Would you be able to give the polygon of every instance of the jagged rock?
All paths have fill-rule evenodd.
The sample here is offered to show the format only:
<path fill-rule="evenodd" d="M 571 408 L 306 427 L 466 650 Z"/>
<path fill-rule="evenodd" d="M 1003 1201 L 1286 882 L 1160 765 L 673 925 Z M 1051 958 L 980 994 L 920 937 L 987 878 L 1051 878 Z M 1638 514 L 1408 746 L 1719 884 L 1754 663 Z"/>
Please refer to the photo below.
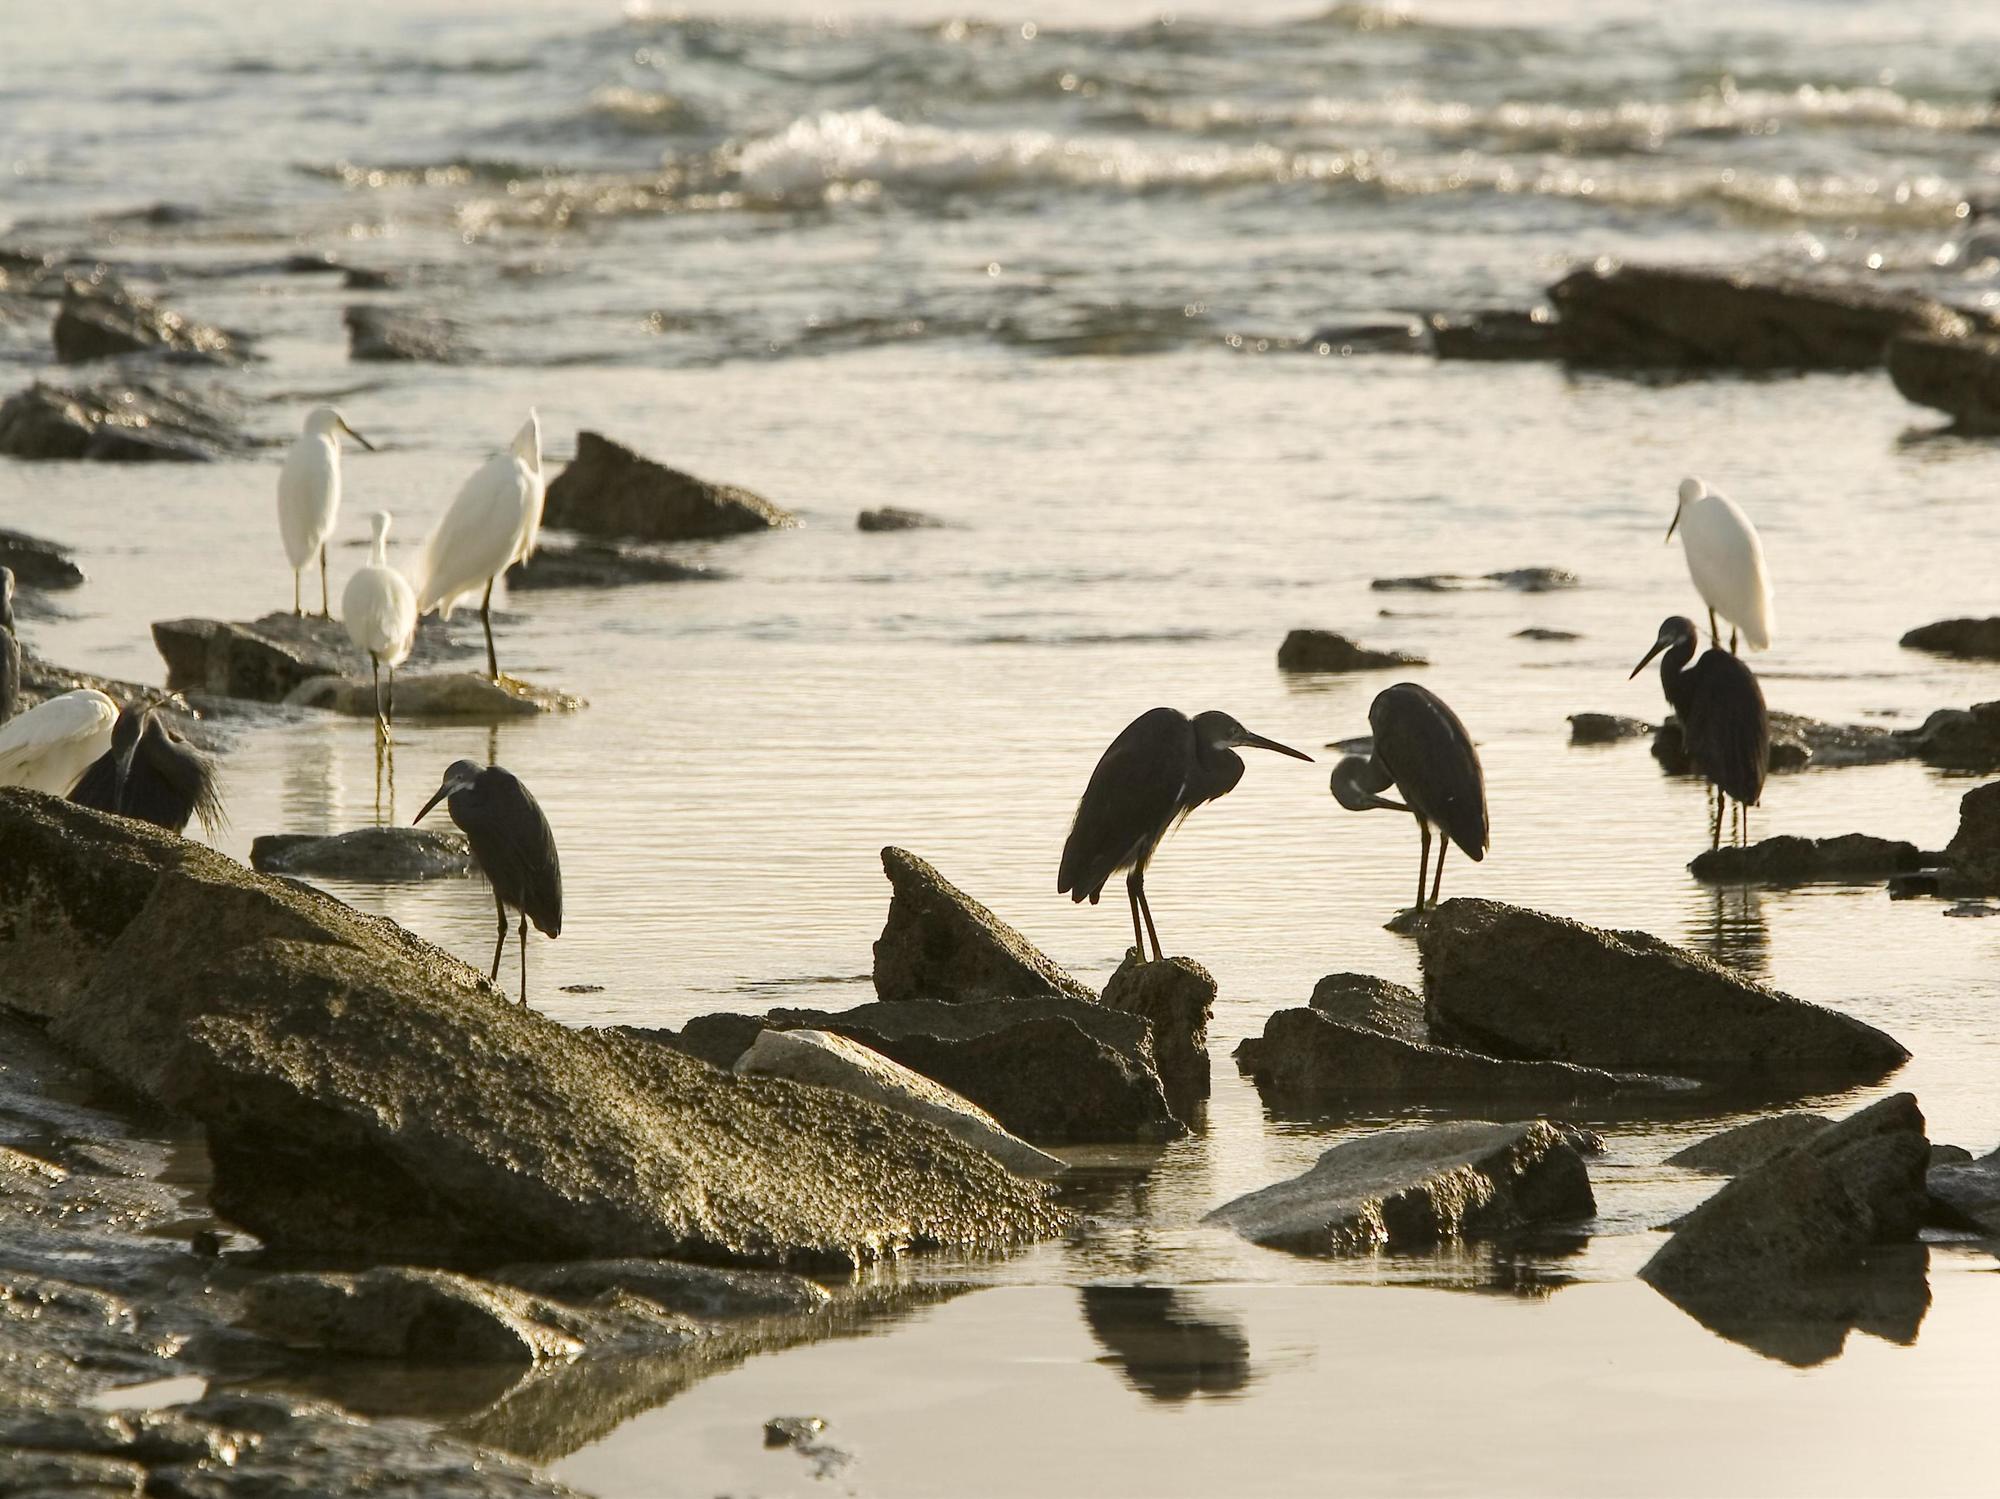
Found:
<path fill-rule="evenodd" d="M 1525 360 L 1561 358 L 1564 340 L 1560 323 L 1551 308 L 1539 307 L 1531 309 L 1488 309 L 1459 313 L 1437 313 L 1428 318 L 1434 354 L 1440 359 L 1477 360 Z"/>
<path fill-rule="evenodd" d="M 1310 350 L 1332 354 L 1394 353 L 1419 354 L 1427 352 L 1430 346 L 1429 330 L 1425 321 L 1410 314 L 1383 312 L 1350 315 L 1318 326 L 1304 339 L 1304 347 Z"/>
<path fill-rule="evenodd" d="M 2000 338 L 1990 334 L 1966 336 L 1951 334 L 1911 333 L 1894 338 L 1888 345 L 1886 359 L 1889 373 L 1896 390 L 1912 403 L 1942 411 L 1953 417 L 1953 429 L 1970 435 L 2000 434 Z"/>
<path fill-rule="evenodd" d="M 1779 1151 L 1736 1177 L 1686 1217 L 1640 1272 L 1642 1278 L 1672 1296 L 1754 1302 L 1774 1286 L 1784 1286 L 1816 1272 L 1845 1268 L 1866 1246 L 1913 1241 L 1925 1214 L 1930 1147 L 1914 1096 L 1894 1094 L 1831 1126 L 1795 1148 Z"/>
<path fill-rule="evenodd" d="M 108 277 L 95 282 L 72 279 L 67 285 L 52 331 L 56 358 L 63 363 L 78 363 L 136 353 L 163 354 L 199 362 L 233 365 L 245 357 L 240 339 L 224 330 L 196 322 L 134 293 Z"/>
<path fill-rule="evenodd" d="M 394 710 L 397 720 L 452 721 L 488 723 L 547 713 L 575 712 L 588 705 L 580 697 L 504 675 L 497 682 L 477 672 L 429 673 L 405 676 L 399 672 L 394 686 Z M 376 704 L 373 679 L 322 676 L 310 678 L 287 692 L 282 700 L 289 705 L 316 708 L 362 718 L 374 717 Z"/>
<path fill-rule="evenodd" d="M 1175 1116 L 1185 1122 L 1193 1122 L 1211 1091 L 1210 1061 L 1207 1044 L 1207 1028 L 1218 988 L 1208 970 L 1189 958 L 1177 957 L 1142 963 L 1136 949 L 1129 951 L 1105 988 L 1102 1003 L 1109 1008 L 1143 1017 L 1150 1025 L 1154 1063 Z"/>
<path fill-rule="evenodd" d="M 548 484 L 544 517 L 545 525 L 594 535 L 660 541 L 708 538 L 795 525 L 795 517 L 751 492 L 732 486 L 713 484 L 646 458 L 593 431 L 579 432 L 575 458 Z"/>
<path fill-rule="evenodd" d="M 1495 571 L 1477 576 L 1443 573 L 1376 579 L 1369 585 L 1373 591 L 1448 592 L 1491 589 L 1536 593 L 1571 589 L 1581 585 L 1576 573 L 1563 568 L 1538 566 Z"/>
<path fill-rule="evenodd" d="M 245 1326 L 284 1345 L 346 1355 L 400 1360 L 416 1363 L 532 1363 L 571 1357 L 582 1351 L 582 1342 L 537 1320 L 531 1300 L 519 1292 L 446 1271 L 384 1265 L 359 1274 L 307 1272 L 271 1276 L 252 1283 L 245 1294 Z"/>
<path fill-rule="evenodd" d="M 210 398 L 168 386 L 140 383 L 63 387 L 37 382 L 0 402 L 0 454 L 34 460 L 75 459 L 120 462 L 169 461 L 209 461 L 244 450 L 248 446 L 232 417 Z"/>
<path fill-rule="evenodd" d="M 642 1254 L 744 1264 L 856 1266 L 903 1249 L 1005 1243 L 1051 1233 L 1067 1221 L 1042 1184 L 1027 1182 L 933 1126 L 827 1089 L 731 1076 L 665 1048 L 609 1033 L 572 1030 L 498 996 L 482 975 L 382 919 L 366 916 L 299 883 L 256 875 L 210 849 L 145 825 L 19 790 L 0 790 L 0 925 L 12 939 L 0 976 L 0 1002 L 47 1019 L 51 1033 L 138 1097 L 206 1128 L 216 1209 L 278 1252 L 468 1262 Z"/>
<path fill-rule="evenodd" d="M 1953 618 L 1918 627 L 1905 633 L 1899 642 L 1902 646 L 1957 657 L 1977 659 L 2000 659 L 2000 617 L 1983 618 Z"/>
<path fill-rule="evenodd" d="M 1641 932 L 1610 931 L 1493 901 L 1456 897 L 1433 911 L 1417 933 L 1433 1039 L 1500 1056 L 1567 1061 L 1611 1071 L 1643 1071 L 1795 1094 L 1833 1084 L 1851 1084 L 1883 1077 L 1906 1061 L 1909 1053 L 1887 1034 L 1852 1018 L 1754 983 L 1721 964 Z"/>
<path fill-rule="evenodd" d="M 1577 744 L 1607 744 L 1630 738 L 1644 737 L 1655 733 L 1655 726 L 1642 720 L 1603 713 L 1587 712 L 1567 716 L 1571 729 L 1571 742 Z"/>
<path fill-rule="evenodd" d="M 1690 862 L 1688 870 L 1701 880 L 1729 883 L 1797 884 L 1823 881 L 1840 883 L 1873 882 L 1922 868 L 1927 856 L 1911 843 L 1858 834 L 1816 839 L 1783 834 L 1743 847 L 1724 847 L 1703 852 Z"/>
<path fill-rule="evenodd" d="M 1060 996 L 1095 1001 L 1095 993 L 1046 957 L 988 909 L 947 882 L 932 865 L 908 851 L 891 846 L 881 850 L 882 863 L 893 890 L 886 926 L 874 946 L 874 985 L 882 1000 L 929 999 L 956 1001 L 1002 997 Z"/>
<path fill-rule="evenodd" d="M 644 583 L 718 580 L 729 575 L 719 570 L 612 543 L 586 542 L 570 547 L 551 545 L 544 540 L 529 563 L 515 563 L 507 569 L 506 580 L 510 589 L 608 588 Z"/>
<path fill-rule="evenodd" d="M 963 1142 L 996 1158 L 1017 1174 L 1032 1177 L 1053 1177 L 1064 1169 L 1063 1163 L 1007 1131 L 986 1111 L 938 1083 L 850 1039 L 828 1031 L 764 1029 L 732 1067 L 742 1074 L 785 1077 L 797 1082 L 835 1088 L 935 1123 Z"/>
<path fill-rule="evenodd" d="M 1932 1164 L 1927 1174 L 1927 1188 L 1933 1215 L 1949 1225 L 2000 1239 L 2000 1149 L 1983 1158 L 1961 1162 L 1945 1161 Z"/>
<path fill-rule="evenodd" d="M 1959 823 L 1943 853 L 1956 870 L 1982 888 L 2000 888 L 2000 781 L 1973 788 L 1961 797 Z"/>
<path fill-rule="evenodd" d="M 65 589 L 79 586 L 86 577 L 66 546 L 0 527 L 0 565 L 12 570 L 19 587 L 34 589 Z"/>
<path fill-rule="evenodd" d="M 348 306 L 342 316 L 349 335 L 349 357 L 356 361 L 457 363 L 464 357 L 455 325 L 443 318 L 380 305 L 360 304 Z"/>
<path fill-rule="evenodd" d="M 1235 1199 L 1208 1214 L 1203 1221 L 1227 1227 L 1258 1244 L 1299 1253 L 1329 1255 L 1381 1247 L 1409 1249 L 1444 1240 L 1492 1237 L 1537 1222 L 1591 1217 L 1595 1204 L 1585 1163 L 1557 1125 L 1538 1120 L 1524 1123 L 1456 1123 L 1376 1133 L 1331 1147 L 1307 1173 Z"/>
<path fill-rule="evenodd" d="M 1308 1002 L 1310 1008 L 1345 1026 L 1357 1027 L 1418 1045 L 1429 1045 L 1430 1038 L 1420 996 L 1405 986 L 1368 974 L 1343 972 L 1325 975 L 1315 986 Z"/>
<path fill-rule="evenodd" d="M 1140 1017 L 1065 995 L 1026 999 L 877 1001 L 840 1012 L 778 1009 L 763 1017 L 717 1013 L 690 1021 L 680 1032 L 636 1031 L 631 1034 L 676 1047 L 715 1066 L 730 1068 L 765 1028 L 825 1030 L 848 1037 L 955 1092 L 990 1113 L 1007 1131 L 1038 1144 L 1156 1142 L 1175 1139 L 1188 1131 L 1172 1110 L 1154 1064 L 1150 1025 Z"/>
<path fill-rule="evenodd" d="M 1602 260 L 1572 272 L 1548 290 L 1561 324 L 1564 358 L 1574 364 L 1602 367 L 1661 367 L 1692 370 L 1858 369 L 1880 366 L 1892 338 L 1913 332 L 1960 336 L 1971 328 L 1967 317 L 1932 299 L 1860 285 L 1766 276 L 1748 271 L 1635 265 Z"/>
<path fill-rule="evenodd" d="M 945 528 L 950 524 L 939 518 L 917 510 L 895 507 L 862 510 L 857 517 L 857 529 L 866 532 L 880 532 L 919 529 Z"/>
<path fill-rule="evenodd" d="M 1362 646 L 1335 632 L 1315 629 L 1294 629 L 1289 632 L 1278 650 L 1279 670 L 1302 672 L 1344 672 L 1427 665 L 1425 658 L 1408 652 L 1376 649 Z"/>
<path fill-rule="evenodd" d="M 282 702 L 304 685 L 326 676 L 364 681 L 370 717 L 374 713 L 373 684 L 369 659 L 352 643 L 340 621 L 280 612 L 247 623 L 194 618 L 155 622 L 152 635 L 165 662 L 170 687 L 265 702 Z M 413 671 L 470 653 L 478 647 L 455 645 L 443 623 L 430 615 L 419 622 L 415 647 L 406 668 Z M 397 712 L 412 711 L 404 701 L 405 678 L 398 674 Z"/>
<path fill-rule="evenodd" d="M 1706 1138 L 1667 1157 L 1665 1164 L 1710 1174 L 1737 1176 L 1779 1152 L 1804 1145 L 1832 1126 L 1833 1121 L 1821 1115 L 1794 1111 L 1765 1117 Z"/>
<path fill-rule="evenodd" d="M 266 873 L 322 877 L 359 881 L 413 881 L 468 874 L 473 867 L 465 837 L 456 831 L 423 827 L 393 826 L 361 828 L 334 834 L 274 834 L 255 837 L 251 850 L 251 867 Z"/>
<path fill-rule="evenodd" d="M 1902 737 L 1925 763 L 1941 768 L 1988 773 L 2000 768 L 2000 701 L 1977 703 L 1968 709 L 1941 709 L 1932 713 L 1918 730 L 1908 732 Z"/>

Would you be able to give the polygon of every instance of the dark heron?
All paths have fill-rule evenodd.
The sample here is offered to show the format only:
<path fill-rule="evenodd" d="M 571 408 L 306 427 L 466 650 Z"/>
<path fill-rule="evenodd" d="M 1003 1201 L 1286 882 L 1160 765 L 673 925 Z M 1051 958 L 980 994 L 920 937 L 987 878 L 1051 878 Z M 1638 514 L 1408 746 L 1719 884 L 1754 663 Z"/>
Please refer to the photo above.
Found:
<path fill-rule="evenodd" d="M 526 940 L 529 921 L 549 938 L 559 937 L 562 925 L 562 881 L 558 854 L 552 831 L 536 799 L 516 776 L 496 764 L 483 768 L 467 759 L 449 765 L 440 787 L 412 821 L 419 822 L 441 800 L 446 801 L 452 821 L 466 834 L 474 859 L 493 887 L 498 915 L 498 932 L 489 979 L 495 984 L 509 928 L 508 908 L 520 911 L 521 977 L 520 1002 L 525 1005 L 527 976 Z"/>
<path fill-rule="evenodd" d="M 1633 678 L 1661 652 L 1660 673 L 1663 691 L 1678 718 L 1690 760 L 1720 792 L 1712 842 L 1719 847 L 1724 806 L 1731 798 L 1744 808 L 1759 804 L 1769 763 L 1770 733 L 1766 704 L 1754 673 L 1739 657 L 1715 647 L 1695 658 L 1699 634 L 1692 620 L 1677 615 L 1664 621 L 1653 645 L 1631 673 Z"/>
<path fill-rule="evenodd" d="M 0 724 L 12 717 L 17 706 L 21 667 L 21 652 L 15 633 L 14 601 L 15 579 L 11 569 L 0 567 Z"/>
<path fill-rule="evenodd" d="M 173 696 L 155 695 L 124 705 L 112 727 L 110 747 L 87 768 L 69 796 L 74 803 L 135 818 L 182 833 L 191 818 L 198 818 L 211 837 L 223 821 L 215 764 L 161 717 L 159 710 Z"/>
<path fill-rule="evenodd" d="M 1146 866 L 1166 833 L 1198 806 L 1229 793 L 1243 776 L 1244 764 L 1232 747 L 1254 747 L 1309 761 L 1312 756 L 1250 732 L 1229 714 L 1210 710 L 1192 718 L 1164 706 L 1142 714 L 1119 734 L 1101 757 L 1082 796 L 1060 862 L 1058 892 L 1096 904 L 1107 881 L 1119 870 L 1129 870 L 1127 885 L 1133 916 L 1136 954 L 1143 960 L 1147 935 L 1156 960 L 1164 957 L 1142 885 Z"/>
<path fill-rule="evenodd" d="M 1489 825 L 1481 762 L 1471 737 L 1454 711 L 1427 688 L 1403 682 L 1378 693 L 1368 712 L 1374 743 L 1371 757 L 1346 756 L 1331 773 L 1331 791 L 1347 810 L 1382 808 L 1412 813 L 1422 837 L 1416 911 L 1423 911 L 1433 827 L 1438 830 L 1440 846 L 1429 898 L 1431 907 L 1438 903 L 1445 852 L 1453 842 L 1473 862 L 1481 862 L 1489 846 Z M 1379 795 L 1393 785 L 1402 794 L 1402 803 Z"/>

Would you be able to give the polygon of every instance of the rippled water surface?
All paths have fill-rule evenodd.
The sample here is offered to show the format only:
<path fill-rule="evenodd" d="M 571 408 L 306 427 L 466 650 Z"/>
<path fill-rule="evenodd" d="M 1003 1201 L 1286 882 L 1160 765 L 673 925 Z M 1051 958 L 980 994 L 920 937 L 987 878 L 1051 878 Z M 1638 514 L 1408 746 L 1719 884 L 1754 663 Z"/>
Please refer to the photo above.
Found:
<path fill-rule="evenodd" d="M 1900 651 L 1905 628 L 1993 607 L 1994 451 L 1940 436 L 1876 374 L 1660 385 L 1501 365 L 1280 351 L 1318 327 L 1377 313 L 1527 304 L 1572 261 L 1604 253 L 1868 271 L 1975 305 L 1994 271 L 1950 252 L 2000 159 L 1991 72 L 2000 14 L 1985 4 L 1419 4 L 1414 10 L 1238 5 L 1227 22 L 1120 5 L 982 12 L 886 3 L 836 21 L 782 0 L 681 14 L 562 3 L 432 4 L 299 9 L 163 3 L 84 43 L 54 10 L 13 19 L 0 84 L 3 239 L 109 256 L 190 312 L 256 334 L 263 360 L 230 378 L 260 435 L 282 441 L 307 401 L 331 394 L 384 451 L 350 456 L 335 588 L 385 505 L 406 559 L 469 469 L 536 403 L 557 461 L 585 426 L 794 508 L 803 528 L 688 549 L 719 581 L 508 599 L 500 646 L 509 668 L 589 698 L 586 713 L 493 730 L 398 727 L 392 786 L 379 783 L 367 724 L 316 719 L 234 732 L 225 767 L 232 854 L 257 834 L 409 818 L 453 757 L 497 755 L 535 788 L 562 842 L 566 931 L 531 950 L 537 1004 L 565 1021 L 673 1023 L 716 1009 L 860 1001 L 887 901 L 879 847 L 912 847 L 1090 981 L 1109 976 L 1129 933 L 1119 906 L 1074 907 L 1052 890 L 1066 822 L 1099 750 L 1144 707 L 1226 708 L 1259 732 L 1312 749 L 1361 732 L 1379 677 L 1285 678 L 1273 660 L 1286 629 L 1313 624 L 1411 651 L 1482 742 L 1495 834 L 1484 866 L 1452 859 L 1446 886 L 1670 937 L 1896 1033 L 1934 1136 L 1984 1151 L 2000 1139 L 1999 926 L 1864 888 L 1712 889 L 1684 872 L 1707 833 L 1701 785 L 1663 777 L 1642 745 L 1571 748 L 1566 713 L 1662 714 L 1656 678 L 1625 679 L 1663 616 L 1695 605 L 1678 552 L 1660 545 L 1681 474 L 1703 472 L 1757 517 L 1778 588 L 1779 641 L 1757 664 L 1774 708 L 1896 725 L 1999 694 L 1995 670 Z M 1078 1190 L 1091 1230 L 1003 1261 L 909 1266 L 937 1300 L 864 1336 L 755 1360 L 625 1423 L 557 1469 L 597 1492 L 1286 1493 L 1312 1473 L 1364 1492 L 1978 1492 L 2000 1312 L 1989 1255 L 1939 1244 L 1864 1333 L 1791 1359 L 1718 1338 L 1631 1279 L 1665 1221 L 1709 1189 L 1659 1160 L 1733 1118 L 1605 1119 L 1597 1222 L 1566 1241 L 1441 1260 L 1299 1261 L 1200 1228 L 1200 1215 L 1377 1121 L 1270 1120 L 1227 1053 L 1339 968 L 1415 980 L 1415 948 L 1381 929 L 1415 879 L 1410 826 L 1336 808 L 1320 766 L 1254 755 L 1241 787 L 1178 832 L 1148 880 L 1164 939 L 1219 979 L 1211 1126 L 1153 1160 L 1095 1164 Z M 27 643 L 76 668 L 157 681 L 150 620 L 258 615 L 290 597 L 271 514 L 276 456 L 189 468 L 0 465 L 0 522 L 76 544 L 92 581 L 26 606 Z M 1776 777 L 1754 830 L 1948 839 L 1967 780 L 1905 763 Z M 244 269 L 303 248 L 407 275 L 386 299 L 457 318 L 473 357 L 457 367 L 349 365 L 335 280 Z M 483 964 L 493 919 L 480 887 L 335 888 Z M 1376 593 L 1371 578 L 1547 564 L 1581 575 L 1570 592 Z M 757 1422 L 794 1407 L 828 1415 L 854 1462 L 820 1479 L 798 1455 L 757 1450 Z M 890 502 L 933 511 L 951 529 L 862 535 L 853 513 Z M 10 386 L 42 372 L 40 326 L 0 326 Z"/>

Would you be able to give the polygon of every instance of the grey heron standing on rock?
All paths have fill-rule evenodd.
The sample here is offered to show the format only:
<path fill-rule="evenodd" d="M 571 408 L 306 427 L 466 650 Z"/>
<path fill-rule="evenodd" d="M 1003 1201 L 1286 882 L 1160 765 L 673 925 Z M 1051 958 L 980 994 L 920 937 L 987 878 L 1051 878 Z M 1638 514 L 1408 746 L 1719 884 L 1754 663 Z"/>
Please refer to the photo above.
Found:
<path fill-rule="evenodd" d="M 1453 842 L 1474 862 L 1481 862 L 1489 846 L 1489 826 L 1482 766 L 1471 737 L 1454 711 L 1428 689 L 1413 683 L 1400 683 L 1377 694 L 1368 713 L 1374 743 L 1371 756 L 1348 756 L 1338 763 L 1331 776 L 1332 795 L 1348 810 L 1391 809 L 1413 814 L 1421 836 L 1420 869 L 1415 909 L 1423 912 L 1433 827 L 1440 833 L 1436 873 L 1431 878 L 1430 905 L 1438 904 L 1444 855 Z M 1401 803 L 1379 795 L 1393 785 L 1404 796 Z"/>
<path fill-rule="evenodd" d="M 1770 734 L 1768 714 L 1760 686 L 1752 670 L 1736 655 L 1714 646 L 1694 660 L 1700 636 L 1693 621 L 1676 615 L 1664 621 L 1654 643 L 1627 679 L 1635 678 L 1655 656 L 1661 656 L 1660 673 L 1663 692 L 1679 720 L 1689 759 L 1720 794 L 1711 845 L 1719 847 L 1725 803 L 1732 798 L 1745 808 L 1759 804 L 1769 764 Z"/>
<path fill-rule="evenodd" d="M 412 821 L 418 824 L 439 801 L 446 801 L 451 819 L 465 833 L 474 859 L 493 888 L 498 914 L 498 931 L 489 980 L 495 983 L 509 930 L 509 907 L 520 912 L 521 975 L 520 1002 L 526 1004 L 528 922 L 552 939 L 560 935 L 562 924 L 562 882 L 558 853 L 550 826 L 535 798 L 516 776 L 496 764 L 483 767 L 464 759 L 447 767 L 440 787 Z"/>
<path fill-rule="evenodd" d="M 1057 891 L 1096 904 L 1111 875 L 1126 869 L 1137 955 L 1143 962 L 1148 935 L 1156 961 L 1164 956 L 1143 887 L 1146 866 L 1167 832 L 1199 805 L 1227 794 L 1243 776 L 1244 764 L 1234 747 L 1254 747 L 1309 761 L 1312 756 L 1250 732 L 1227 713 L 1210 710 L 1191 718 L 1171 708 L 1159 707 L 1140 715 L 1117 736 L 1101 757 L 1080 800 L 1061 859 Z"/>
<path fill-rule="evenodd" d="M 102 811 L 134 817 L 178 833 L 196 816 L 211 837 L 223 820 L 214 762 L 160 717 L 159 710 L 173 695 L 151 695 L 123 706 L 112 726 L 109 748 L 89 766 L 70 794 L 70 801 Z"/>

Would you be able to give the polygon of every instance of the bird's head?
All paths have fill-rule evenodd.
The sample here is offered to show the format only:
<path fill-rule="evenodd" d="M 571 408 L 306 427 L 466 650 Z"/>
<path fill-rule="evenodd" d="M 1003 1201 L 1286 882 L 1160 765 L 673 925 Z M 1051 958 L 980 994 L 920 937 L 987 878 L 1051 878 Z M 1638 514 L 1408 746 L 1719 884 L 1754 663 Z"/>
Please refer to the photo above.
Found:
<path fill-rule="evenodd" d="M 1683 641 L 1691 645 L 1698 641 L 1698 633 L 1692 621 L 1682 616 L 1672 616 L 1663 622 L 1654 643 L 1630 674 L 1628 680 L 1635 678 L 1659 653 Z"/>
<path fill-rule="evenodd" d="M 385 543 L 392 524 L 392 514 L 385 510 L 378 510 L 370 514 L 371 540 L 377 543 Z"/>
<path fill-rule="evenodd" d="M 1378 809 L 1408 811 L 1406 804 L 1383 797 L 1379 793 L 1392 784 L 1371 756 L 1349 755 L 1338 762 L 1330 776 L 1330 788 L 1333 796 L 1342 807 L 1351 811 Z"/>
<path fill-rule="evenodd" d="M 1198 742 L 1205 748 L 1212 750 L 1242 747 L 1254 747 L 1309 761 L 1313 757 L 1300 751 L 1252 733 L 1231 715 L 1216 709 L 1199 713 L 1192 721 Z"/>
<path fill-rule="evenodd" d="M 439 789 L 424 805 L 413 820 L 413 825 L 420 822 L 439 802 L 453 795 L 471 789 L 482 769 L 477 763 L 469 760 L 458 760 L 446 767 Z"/>
<path fill-rule="evenodd" d="M 511 453 L 532 470 L 539 473 L 542 467 L 541 448 L 541 433 L 538 411 L 531 407 L 527 418 L 511 443 Z"/>
<path fill-rule="evenodd" d="M 1679 484 L 1676 510 L 1665 539 L 1670 541 L 1685 508 L 1706 496 L 1707 490 L 1704 480 L 1694 476 L 1687 476 Z"/>
<path fill-rule="evenodd" d="M 351 437 L 364 448 L 374 452 L 374 445 L 350 426 L 342 413 L 332 406 L 321 406 L 313 409 L 307 416 L 304 431 L 311 436 L 337 438 L 341 433 Z"/>

